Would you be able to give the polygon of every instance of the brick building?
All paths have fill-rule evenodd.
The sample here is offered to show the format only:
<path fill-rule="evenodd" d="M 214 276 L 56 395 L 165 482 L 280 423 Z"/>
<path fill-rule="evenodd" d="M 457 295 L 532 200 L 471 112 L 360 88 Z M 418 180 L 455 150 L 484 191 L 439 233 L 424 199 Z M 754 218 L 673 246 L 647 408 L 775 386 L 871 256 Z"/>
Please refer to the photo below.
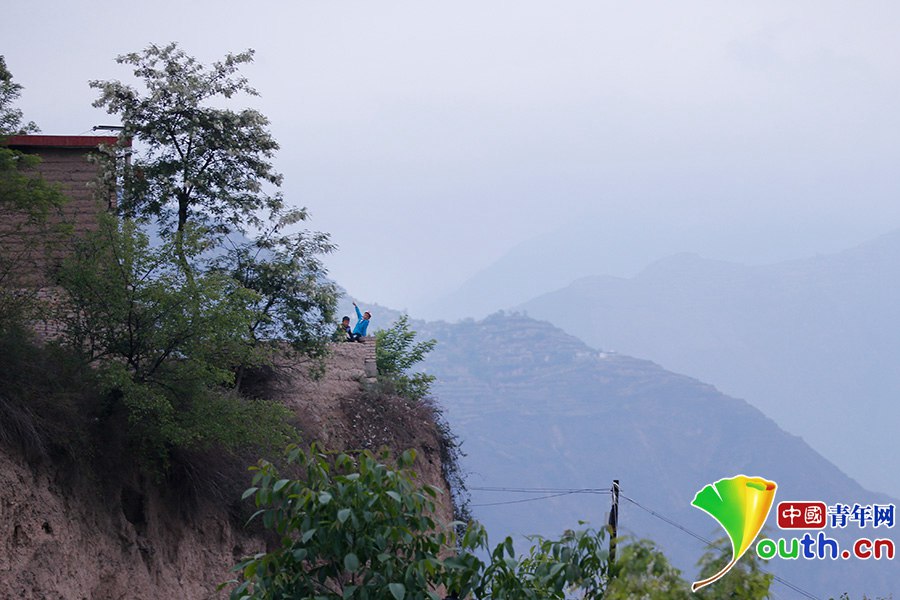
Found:
<path fill-rule="evenodd" d="M 3 144 L 22 153 L 37 155 L 42 160 L 35 170 L 45 181 L 59 185 L 68 200 L 59 213 L 51 216 L 49 226 L 68 224 L 66 236 L 53 235 L 44 228 L 22 227 L 22 216 L 11 212 L 0 214 L 0 235 L 0 253 L 0 257 L 13 268 L 5 285 L 41 287 L 47 284 L 46 271 L 65 254 L 65 238 L 72 235 L 76 236 L 96 227 L 98 214 L 115 206 L 115 194 L 104 195 L 96 193 L 100 167 L 97 162 L 90 160 L 90 155 L 99 153 L 102 146 L 113 146 L 118 138 L 110 136 L 78 136 L 22 135 L 6 137 Z"/>

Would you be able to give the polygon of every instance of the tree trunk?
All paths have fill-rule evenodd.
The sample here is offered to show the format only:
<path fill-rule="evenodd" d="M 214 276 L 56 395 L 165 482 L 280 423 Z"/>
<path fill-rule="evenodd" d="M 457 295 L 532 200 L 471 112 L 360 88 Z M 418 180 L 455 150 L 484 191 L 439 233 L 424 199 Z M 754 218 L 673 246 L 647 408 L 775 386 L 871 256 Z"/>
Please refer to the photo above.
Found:
<path fill-rule="evenodd" d="M 175 249 L 178 261 L 184 274 L 190 285 L 195 284 L 194 276 L 185 252 L 184 245 L 184 232 L 188 218 L 189 196 L 184 190 L 178 192 L 178 223 L 175 242 Z"/>

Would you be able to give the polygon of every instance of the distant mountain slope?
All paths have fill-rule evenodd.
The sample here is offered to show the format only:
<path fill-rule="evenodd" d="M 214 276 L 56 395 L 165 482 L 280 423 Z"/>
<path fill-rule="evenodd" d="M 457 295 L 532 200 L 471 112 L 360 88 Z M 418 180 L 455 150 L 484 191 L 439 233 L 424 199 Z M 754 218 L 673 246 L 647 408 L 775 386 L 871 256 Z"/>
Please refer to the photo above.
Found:
<path fill-rule="evenodd" d="M 791 432 L 802 435 L 816 449 L 870 487 L 900 496 L 900 479 L 891 465 L 900 464 L 900 447 L 894 441 L 900 417 L 900 231 L 839 254 L 756 267 L 707 260 L 694 255 L 679 255 L 657 262 L 632 279 L 592 276 L 519 306 L 531 316 L 550 321 L 592 345 L 649 358 L 670 369 L 714 383 L 726 393 L 746 399 Z"/>
<path fill-rule="evenodd" d="M 719 537 L 721 532 L 711 519 L 689 505 L 694 493 L 708 483 L 740 473 L 767 477 L 779 483 L 778 499 L 821 499 L 827 502 L 888 502 L 886 497 L 869 493 L 797 438 L 786 433 L 748 403 L 725 396 L 711 386 L 665 370 L 652 362 L 594 350 L 549 324 L 518 316 L 496 315 L 480 322 L 415 324 L 421 333 L 439 341 L 426 366 L 437 378 L 435 392 L 445 409 L 452 428 L 462 438 L 470 487 L 608 488 L 613 478 L 620 478 L 623 494 L 705 536 Z M 605 523 L 610 496 L 589 494 L 560 496 L 539 501 L 488 506 L 493 503 L 520 500 L 529 496 L 473 491 L 473 512 L 487 525 L 494 541 L 507 534 L 557 534 L 584 518 L 599 526 Z M 775 572 L 825 599 L 842 591 L 883 593 L 900 589 L 900 574 L 894 564 L 857 561 L 784 561 L 770 565 Z M 621 515 L 623 529 L 658 540 L 680 567 L 689 569 L 704 551 L 701 543 L 623 500 Z M 781 587 L 779 597 L 794 597 Z"/>
<path fill-rule="evenodd" d="M 578 278 L 603 274 L 629 278 L 656 260 L 680 252 L 688 251 L 751 264 L 766 264 L 821 252 L 836 252 L 870 238 L 871 234 L 850 223 L 830 223 L 829 219 L 773 221 L 730 227 L 728 232 L 714 228 L 703 217 L 680 214 L 675 224 L 671 215 L 659 213 L 617 214 L 607 205 L 599 213 L 579 215 L 559 229 L 522 242 L 466 280 L 455 290 L 416 310 L 416 314 L 429 319 L 455 320 L 466 317 L 481 318 L 500 309 L 509 309 L 536 296 L 567 285 Z"/>
<path fill-rule="evenodd" d="M 648 228 L 645 215 L 642 219 L 620 219 L 615 222 L 593 219 L 574 221 L 563 228 L 516 245 L 497 260 L 471 276 L 456 289 L 426 306 L 424 315 L 429 318 L 454 320 L 466 317 L 481 318 L 500 309 L 508 308 L 535 296 L 560 287 L 584 275 L 599 273 L 623 275 L 636 273 L 649 263 L 678 249 L 690 247 L 684 233 L 660 226 Z"/>

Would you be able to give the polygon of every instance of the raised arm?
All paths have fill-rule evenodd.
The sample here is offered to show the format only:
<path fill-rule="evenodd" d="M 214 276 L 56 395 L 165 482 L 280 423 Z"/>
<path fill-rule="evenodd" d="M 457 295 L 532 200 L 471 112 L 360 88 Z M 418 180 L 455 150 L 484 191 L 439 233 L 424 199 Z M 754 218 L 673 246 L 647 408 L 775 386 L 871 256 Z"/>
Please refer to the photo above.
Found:
<path fill-rule="evenodd" d="M 363 319 L 363 316 L 358 306 L 354 303 L 354 306 L 358 319 L 361 320 Z"/>

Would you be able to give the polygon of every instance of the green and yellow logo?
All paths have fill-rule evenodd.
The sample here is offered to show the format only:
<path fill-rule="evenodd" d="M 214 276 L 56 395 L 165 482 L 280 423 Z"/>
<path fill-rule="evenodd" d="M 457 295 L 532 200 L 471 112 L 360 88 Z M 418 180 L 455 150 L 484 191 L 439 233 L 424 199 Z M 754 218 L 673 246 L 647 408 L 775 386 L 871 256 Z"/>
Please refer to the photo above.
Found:
<path fill-rule="evenodd" d="M 706 486 L 696 493 L 692 505 L 708 514 L 718 522 L 729 536 L 732 546 L 732 559 L 724 568 L 711 577 L 692 583 L 693 592 L 718 580 L 730 570 L 753 543 L 765 523 L 773 503 L 777 487 L 777 483 L 758 477 L 748 477 L 744 475 L 738 475 L 730 478 L 724 478 Z"/>

